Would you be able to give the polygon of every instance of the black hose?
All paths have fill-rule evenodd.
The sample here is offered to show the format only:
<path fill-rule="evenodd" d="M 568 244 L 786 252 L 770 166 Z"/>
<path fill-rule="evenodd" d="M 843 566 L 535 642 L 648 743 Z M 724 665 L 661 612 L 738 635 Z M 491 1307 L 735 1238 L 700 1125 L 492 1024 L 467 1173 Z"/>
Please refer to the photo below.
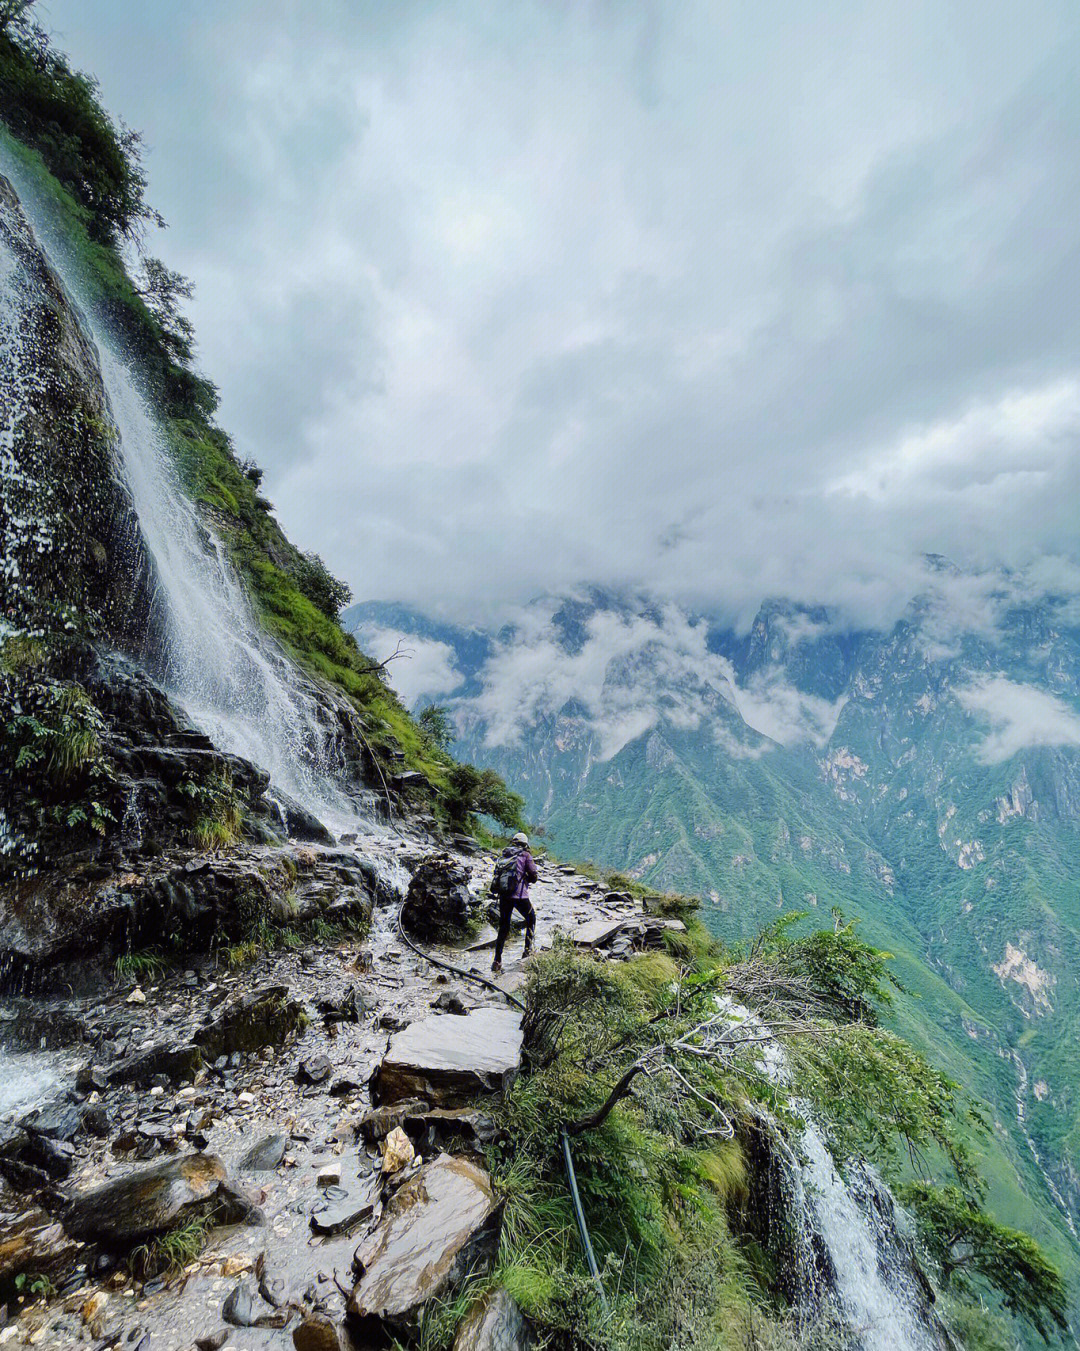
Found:
<path fill-rule="evenodd" d="M 525 1012 L 525 1006 L 517 997 L 503 989 L 495 982 L 475 972 L 458 967 L 443 959 L 434 956 L 414 943 L 407 933 L 402 922 L 402 914 L 405 902 L 401 901 L 397 914 L 397 929 L 404 942 L 417 954 L 432 964 L 467 979 L 475 981 L 496 992 L 520 1010 Z"/>

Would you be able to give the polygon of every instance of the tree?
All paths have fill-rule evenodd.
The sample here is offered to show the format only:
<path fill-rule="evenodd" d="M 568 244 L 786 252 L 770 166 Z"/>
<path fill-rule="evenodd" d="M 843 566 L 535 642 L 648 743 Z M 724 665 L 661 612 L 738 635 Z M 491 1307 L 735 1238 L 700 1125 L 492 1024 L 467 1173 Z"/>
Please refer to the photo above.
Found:
<path fill-rule="evenodd" d="M 159 259 L 147 255 L 142 261 L 142 280 L 138 291 L 161 328 L 164 344 L 175 361 L 186 362 L 191 359 L 194 333 L 192 324 L 181 311 L 179 301 L 193 297 L 193 284 L 178 272 L 171 270 Z"/>
<path fill-rule="evenodd" d="M 940 1269 L 943 1282 L 965 1290 L 974 1278 L 981 1278 L 999 1292 L 1007 1309 L 1029 1320 L 1047 1343 L 1054 1328 L 1067 1331 L 1067 1292 L 1061 1273 L 1029 1235 L 1003 1225 L 974 1205 L 954 1186 L 939 1187 L 927 1182 L 913 1182 L 901 1189 L 901 1199 L 914 1214 L 925 1246 Z"/>
<path fill-rule="evenodd" d="M 523 827 L 522 813 L 524 798 L 509 789 L 499 775 L 492 769 L 479 770 L 470 764 L 460 763 L 454 765 L 448 775 L 448 791 L 446 795 L 446 807 L 452 823 L 466 827 L 473 815 L 488 815 L 508 829 L 519 829 Z"/>
<path fill-rule="evenodd" d="M 448 748 L 453 741 L 455 733 L 454 725 L 448 711 L 445 707 L 433 704 L 429 704 L 420 710 L 416 718 L 417 724 L 426 737 L 438 748 L 444 750 Z"/>
<path fill-rule="evenodd" d="M 303 553 L 292 568 L 292 574 L 300 591 L 323 613 L 333 620 L 337 620 L 341 609 L 352 599 L 352 593 L 348 585 L 333 576 L 319 556 L 313 552 Z"/>

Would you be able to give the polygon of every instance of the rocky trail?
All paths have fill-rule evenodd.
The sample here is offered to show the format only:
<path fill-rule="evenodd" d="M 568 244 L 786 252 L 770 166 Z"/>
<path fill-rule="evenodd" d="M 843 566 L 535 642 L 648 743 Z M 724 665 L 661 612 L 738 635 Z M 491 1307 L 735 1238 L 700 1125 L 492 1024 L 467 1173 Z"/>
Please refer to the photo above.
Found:
<path fill-rule="evenodd" d="M 5 1002 L 0 1034 L 4 1086 L 0 1122 L 0 1285 L 10 1301 L 0 1345 L 175 1351 L 293 1346 L 300 1351 L 375 1346 L 414 1335 L 429 1302 L 456 1290 L 469 1272 L 490 1270 L 498 1250 L 502 1208 L 482 1159 L 498 1128 L 491 1109 L 521 1068 L 520 1012 L 491 989 L 435 966 L 402 942 L 397 913 L 410 877 L 425 880 L 430 843 L 407 836 L 288 848 L 290 865 L 324 891 L 332 874 L 346 893 L 358 874 L 378 872 L 367 936 L 263 953 L 237 971 L 210 955 L 70 997 L 22 997 Z M 639 905 L 568 868 L 542 862 L 533 894 L 541 952 L 558 929 L 615 957 L 657 941 L 665 922 L 643 914 Z M 483 912 L 493 859 L 452 852 L 436 861 L 443 888 L 412 887 L 408 904 L 436 913 L 447 901 L 486 922 L 456 946 L 424 941 L 421 912 L 413 934 L 438 957 L 487 976 L 494 934 Z M 526 1347 L 529 1332 L 509 1298 L 499 1292 L 473 1311 L 457 1338 L 459 1348 Z M 526 980 L 518 932 L 508 944 L 502 987 L 511 993 Z"/>

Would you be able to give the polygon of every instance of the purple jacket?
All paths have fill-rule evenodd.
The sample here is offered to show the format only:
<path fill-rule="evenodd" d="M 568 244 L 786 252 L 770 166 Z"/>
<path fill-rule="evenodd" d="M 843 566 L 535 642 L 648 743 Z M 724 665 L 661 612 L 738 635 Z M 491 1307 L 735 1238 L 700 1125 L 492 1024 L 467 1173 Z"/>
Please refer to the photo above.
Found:
<path fill-rule="evenodd" d="M 538 878 L 538 872 L 535 861 L 527 848 L 523 848 L 519 855 L 519 881 L 513 895 L 514 900 L 528 900 L 530 883 L 535 882 Z"/>

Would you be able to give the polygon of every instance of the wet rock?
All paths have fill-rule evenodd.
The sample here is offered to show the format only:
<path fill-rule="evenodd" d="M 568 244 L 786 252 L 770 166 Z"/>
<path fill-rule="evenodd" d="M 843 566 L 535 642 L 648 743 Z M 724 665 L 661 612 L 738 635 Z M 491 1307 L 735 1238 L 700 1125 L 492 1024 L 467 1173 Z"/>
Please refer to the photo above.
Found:
<path fill-rule="evenodd" d="M 13 1193 L 6 1184 L 0 1182 L 0 1302 L 17 1294 L 16 1279 L 21 1275 L 44 1276 L 58 1286 L 67 1278 L 84 1252 L 84 1245 L 68 1235 L 60 1223 L 36 1205 L 28 1205 Z"/>
<path fill-rule="evenodd" d="M 396 1126 L 387 1134 L 384 1144 L 382 1159 L 382 1173 L 388 1176 L 401 1170 L 411 1163 L 415 1155 L 415 1150 L 411 1140 L 402 1128 Z"/>
<path fill-rule="evenodd" d="M 24 1130 L 54 1140 L 71 1141 L 80 1130 L 83 1119 L 83 1112 L 81 1107 L 66 1098 L 58 1098 L 30 1112 L 20 1120 L 19 1124 Z"/>
<path fill-rule="evenodd" d="M 457 1106 L 484 1094 L 504 1094 L 520 1069 L 522 1037 L 520 1015 L 512 1010 L 482 1007 L 466 1015 L 438 1014 L 417 1022 L 392 1037 L 386 1054 L 372 1077 L 372 1096 L 380 1104 L 391 1104 L 409 1097 L 422 1097 L 437 1106 Z"/>
<path fill-rule="evenodd" d="M 228 1328 L 196 1338 L 195 1345 L 198 1351 L 219 1351 L 227 1342 L 230 1335 Z"/>
<path fill-rule="evenodd" d="M 326 1236 L 347 1234 L 372 1216 L 378 1203 L 381 1185 L 378 1175 L 369 1174 L 346 1187 L 331 1187 L 324 1198 L 314 1204 L 310 1219 L 310 1226 L 315 1233 Z"/>
<path fill-rule="evenodd" d="M 320 1314 L 312 1314 L 307 1317 L 294 1329 L 292 1334 L 295 1351 L 342 1351 L 343 1344 L 339 1336 L 337 1326 L 330 1318 Z"/>
<path fill-rule="evenodd" d="M 98 1103 L 86 1107 L 82 1114 L 82 1121 L 83 1129 L 89 1134 L 99 1139 L 107 1138 L 110 1130 L 110 1119 L 108 1111 L 104 1104 Z"/>
<path fill-rule="evenodd" d="M 177 1044 L 163 1042 L 124 1058 L 109 1071 L 109 1081 L 113 1084 L 124 1084 L 140 1087 L 149 1087 L 154 1079 L 160 1076 L 171 1082 L 193 1078 L 203 1063 L 203 1055 L 199 1046 L 192 1042 Z"/>
<path fill-rule="evenodd" d="M 347 1097 L 361 1090 L 363 1086 L 361 1083 L 346 1076 L 342 1076 L 334 1081 L 330 1086 L 329 1093 L 331 1097 Z"/>
<path fill-rule="evenodd" d="M 275 786 L 273 800 L 279 805 L 284 824 L 290 838 L 305 842 L 334 845 L 337 840 L 317 817 L 294 799 Z"/>
<path fill-rule="evenodd" d="M 80 1092 L 88 1094 L 96 1091 L 102 1093 L 107 1090 L 109 1081 L 105 1069 L 89 1064 L 79 1069 L 75 1081 L 75 1087 Z"/>
<path fill-rule="evenodd" d="M 497 1289 L 477 1301 L 468 1312 L 458 1331 L 452 1351 L 530 1351 L 537 1344 L 527 1322 L 514 1300 L 505 1290 Z"/>
<path fill-rule="evenodd" d="M 328 1079 L 333 1070 L 333 1065 L 326 1055 L 320 1053 L 301 1062 L 298 1068 L 296 1076 L 298 1082 L 302 1084 L 317 1085 Z"/>
<path fill-rule="evenodd" d="M 485 1145 L 493 1141 L 498 1133 L 494 1118 L 476 1109 L 436 1109 L 425 1113 L 411 1114 L 405 1117 L 404 1128 L 420 1152 L 427 1155 L 461 1145 L 479 1153 Z"/>
<path fill-rule="evenodd" d="M 433 1299 L 452 1296 L 469 1274 L 489 1271 L 497 1251 L 501 1226 L 501 1203 L 496 1202 L 487 1173 L 471 1163 L 443 1155 L 424 1166 L 396 1192 L 388 1204 L 380 1227 L 357 1251 L 356 1260 L 362 1272 L 350 1299 L 350 1311 L 359 1320 L 360 1328 L 369 1335 L 415 1333 L 425 1305 Z"/>
<path fill-rule="evenodd" d="M 471 871 L 467 866 L 445 854 L 432 854 L 420 863 L 411 881 L 402 911 L 402 921 L 406 928 L 422 939 L 430 940 L 461 935 L 465 932 L 474 909 L 478 903 L 469 890 Z"/>
<path fill-rule="evenodd" d="M 255 1327 L 260 1311 L 260 1298 L 257 1290 L 250 1280 L 242 1280 L 228 1295 L 222 1307 L 222 1317 L 226 1322 L 238 1327 Z"/>
<path fill-rule="evenodd" d="M 420 1114 L 428 1111 L 429 1103 L 425 1100 L 417 1098 L 402 1099 L 390 1106 L 380 1107 L 365 1113 L 358 1123 L 358 1132 L 363 1139 L 369 1143 L 380 1143 L 393 1128 L 403 1126 L 410 1114 Z"/>
<path fill-rule="evenodd" d="M 145 1168 L 140 1168 L 96 1187 L 68 1197 L 63 1216 L 65 1227 L 75 1237 L 121 1244 L 135 1242 L 170 1229 L 196 1216 L 214 1211 L 227 1186 L 226 1170 L 220 1159 L 213 1155 L 190 1154 Z"/>
<path fill-rule="evenodd" d="M 240 1171 L 273 1171 L 280 1165 L 288 1145 L 288 1137 L 283 1134 L 266 1135 L 254 1144 L 243 1154 L 237 1166 Z"/>
<path fill-rule="evenodd" d="M 446 991 L 438 996 L 432 1007 L 440 1011 L 460 1015 L 464 1015 L 471 1011 L 474 1006 L 464 1000 L 458 993 Z"/>
<path fill-rule="evenodd" d="M 327 1024 L 338 1022 L 357 1023 L 367 1014 L 363 999 L 356 987 L 352 985 L 342 996 L 321 999 L 316 1006 Z"/>
<path fill-rule="evenodd" d="M 207 1060 L 212 1061 L 224 1055 L 230 1056 L 239 1052 L 253 1052 L 267 1045 L 279 1046 L 284 1043 L 302 1027 L 304 1020 L 303 1008 L 290 994 L 288 986 L 281 984 L 269 984 L 243 994 L 231 1001 L 213 1021 L 199 1032 L 195 1039 Z"/>

